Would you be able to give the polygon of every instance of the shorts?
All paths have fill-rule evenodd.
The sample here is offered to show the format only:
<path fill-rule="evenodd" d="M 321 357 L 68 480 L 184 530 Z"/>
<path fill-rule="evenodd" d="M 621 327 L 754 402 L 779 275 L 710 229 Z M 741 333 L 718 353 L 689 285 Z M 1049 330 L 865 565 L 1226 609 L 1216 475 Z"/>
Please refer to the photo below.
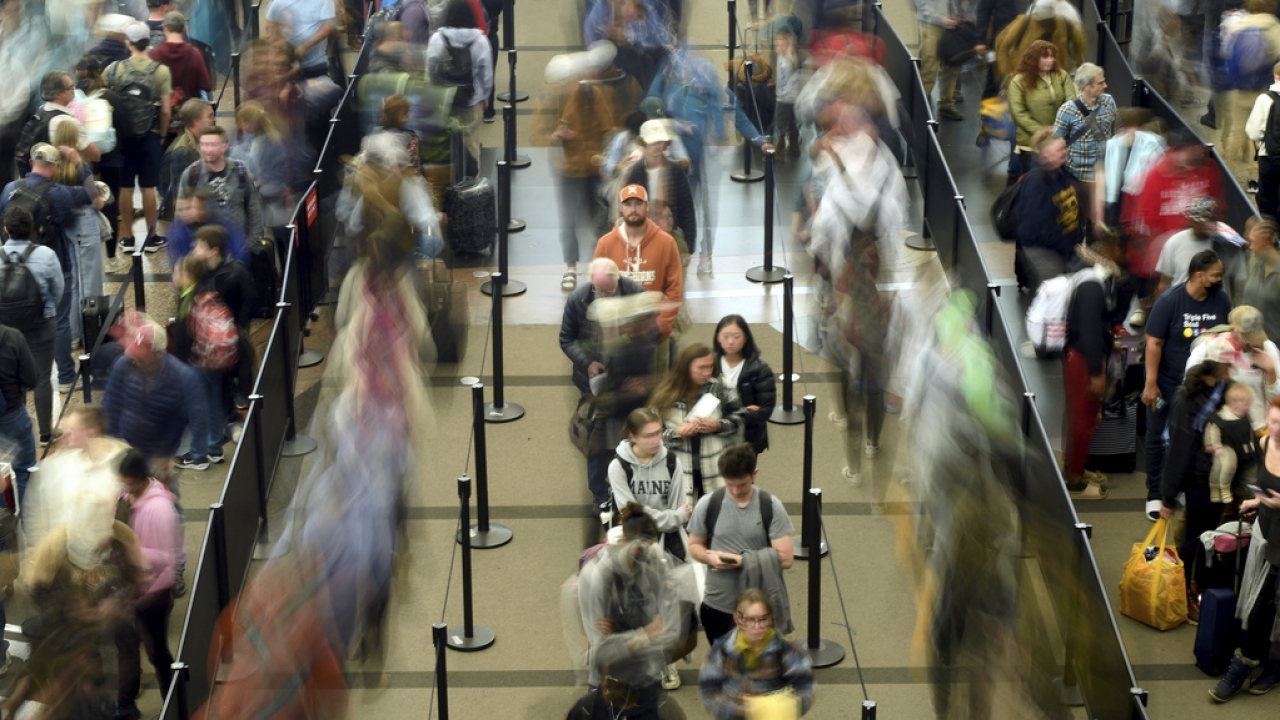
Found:
<path fill-rule="evenodd" d="M 158 133 L 150 132 L 143 136 L 134 138 L 125 137 L 120 140 L 119 147 L 122 164 L 120 179 L 120 188 L 133 188 L 136 179 L 139 186 L 145 189 L 153 189 L 158 187 L 162 156 L 161 143 Z"/>

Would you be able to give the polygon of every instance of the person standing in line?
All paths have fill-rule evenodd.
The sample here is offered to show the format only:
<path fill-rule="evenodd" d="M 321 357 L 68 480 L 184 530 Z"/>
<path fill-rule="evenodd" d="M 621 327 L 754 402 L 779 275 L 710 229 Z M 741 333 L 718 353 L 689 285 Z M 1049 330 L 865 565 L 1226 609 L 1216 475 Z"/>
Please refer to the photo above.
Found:
<path fill-rule="evenodd" d="M 1273 219 L 1280 215 L 1280 118 L 1274 111 L 1276 98 L 1280 98 L 1280 61 L 1272 68 L 1273 82 L 1266 91 L 1258 95 L 1245 124 L 1245 134 L 1256 146 L 1256 158 L 1258 173 L 1256 200 L 1259 212 L 1262 216 Z"/>
<path fill-rule="evenodd" d="M 133 196 L 135 181 L 142 190 L 143 211 L 148 232 L 155 226 L 158 214 L 158 200 L 156 192 L 162 161 L 162 149 L 170 129 L 171 115 L 172 78 L 168 67 L 151 59 L 148 53 L 151 32 L 144 23 L 133 23 L 124 31 L 130 51 L 130 58 L 111 64 L 105 71 L 109 86 L 126 97 L 130 126 L 118 141 L 123 162 L 119 199 L 120 220 L 118 242 L 120 248 L 131 252 L 134 248 L 134 217 Z M 144 238 L 144 248 L 151 253 L 161 249 L 158 237 Z"/>
<path fill-rule="evenodd" d="M 761 357 L 749 325 L 741 315 L 732 314 L 724 317 L 717 325 L 713 343 L 716 358 L 715 375 L 721 377 L 727 387 L 735 389 L 744 410 L 744 438 L 759 455 L 769 447 L 767 422 L 775 407 L 777 393 L 775 376 L 769 365 Z"/>
<path fill-rule="evenodd" d="M 1037 39 L 1025 51 L 1008 85 L 1008 97 L 1010 112 L 1016 126 L 1013 151 L 1009 161 L 1006 186 L 1011 185 L 1031 169 L 1038 152 L 1032 141 L 1034 136 L 1046 127 L 1052 128 L 1056 120 L 1059 108 L 1062 104 L 1078 94 L 1074 83 L 1069 74 L 1058 65 L 1057 58 L 1058 50 L 1052 43 Z"/>
<path fill-rule="evenodd" d="M 15 493 L 21 505 L 28 482 L 29 469 L 36 465 L 37 457 L 30 416 L 27 410 L 25 398 L 27 390 L 36 388 L 39 380 L 36 363 L 25 339 L 20 331 L 6 325 L 0 325 L 0 432 L 0 436 L 14 445 L 15 449 L 11 457 L 7 458 L 11 465 L 16 486 Z"/>
<path fill-rule="evenodd" d="M 957 107 L 959 68 L 946 63 L 938 54 L 939 43 L 946 31 L 957 26 L 963 18 L 958 14 L 955 0 L 914 0 L 919 28 L 919 46 L 920 72 L 926 96 L 931 98 L 935 82 L 940 74 L 942 79 L 937 107 L 938 115 L 948 120 L 959 121 L 964 118 Z"/>
<path fill-rule="evenodd" d="M 1102 68 L 1092 63 L 1084 63 L 1075 71 L 1074 82 L 1080 93 L 1076 98 L 1060 105 L 1053 127 L 1056 133 L 1066 139 L 1068 150 L 1066 168 L 1076 180 L 1083 216 L 1103 221 L 1103 192 L 1100 186 L 1099 171 L 1106 142 L 1115 134 L 1118 112 L 1114 99 L 1106 92 L 1107 84 Z"/>

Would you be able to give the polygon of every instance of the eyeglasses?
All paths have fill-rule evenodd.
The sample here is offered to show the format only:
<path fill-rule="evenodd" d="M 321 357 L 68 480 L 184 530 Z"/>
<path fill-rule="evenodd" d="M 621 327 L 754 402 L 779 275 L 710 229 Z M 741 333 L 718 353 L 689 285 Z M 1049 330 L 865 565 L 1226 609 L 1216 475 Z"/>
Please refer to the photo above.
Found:
<path fill-rule="evenodd" d="M 758 617 L 749 617 L 739 614 L 737 614 L 738 619 L 742 624 L 747 626 L 764 627 L 768 626 L 772 621 L 771 615 L 767 615 Z"/>

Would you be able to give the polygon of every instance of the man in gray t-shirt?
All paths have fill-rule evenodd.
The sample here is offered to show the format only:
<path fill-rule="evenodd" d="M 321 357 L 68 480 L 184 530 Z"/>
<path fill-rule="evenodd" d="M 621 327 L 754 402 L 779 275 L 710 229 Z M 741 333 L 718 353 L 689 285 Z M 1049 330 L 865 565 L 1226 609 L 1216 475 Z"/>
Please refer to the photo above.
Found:
<path fill-rule="evenodd" d="M 1223 279 L 1225 288 L 1234 305 L 1239 303 L 1246 276 L 1245 249 L 1218 233 L 1217 201 L 1206 197 L 1191 203 L 1185 212 L 1187 219 L 1187 228 L 1170 236 L 1162 248 L 1155 268 L 1160 277 L 1156 293 L 1157 297 L 1170 288 L 1186 282 L 1189 276 L 1190 261 L 1197 254 L 1205 250 L 1215 250 L 1224 265 Z"/>
<path fill-rule="evenodd" d="M 757 475 L 756 454 L 749 444 L 741 443 L 725 450 L 719 459 L 719 469 L 725 485 L 717 519 L 711 532 L 707 528 L 708 508 L 718 493 L 703 496 L 695 506 L 688 526 L 690 554 L 698 561 L 710 566 L 706 579 L 706 593 L 699 615 L 709 641 L 713 643 L 735 627 L 733 616 L 738 596 L 749 588 L 742 582 L 744 555 L 764 551 L 777 555 L 761 565 L 789 569 L 793 562 L 793 526 L 781 501 L 771 494 L 772 520 L 767 532 L 764 528 L 760 504 L 761 492 L 753 485 Z M 757 589 L 770 592 L 769 587 L 785 587 L 780 576 L 765 579 Z"/>

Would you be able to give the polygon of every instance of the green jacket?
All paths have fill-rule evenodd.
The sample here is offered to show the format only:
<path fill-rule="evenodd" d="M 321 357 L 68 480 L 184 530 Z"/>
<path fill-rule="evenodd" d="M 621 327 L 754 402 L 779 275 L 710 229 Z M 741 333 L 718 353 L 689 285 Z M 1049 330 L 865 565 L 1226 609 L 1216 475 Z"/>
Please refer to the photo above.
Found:
<path fill-rule="evenodd" d="M 1008 98 L 1011 115 L 1016 124 L 1016 144 L 1020 147 L 1029 147 L 1032 136 L 1044 127 L 1050 127 L 1054 125 L 1058 109 L 1065 102 L 1072 100 L 1078 94 L 1075 84 L 1067 72 L 1057 68 L 1047 81 L 1039 79 L 1030 90 L 1024 84 L 1026 78 L 1020 74 L 1013 77 L 1008 86 Z"/>

